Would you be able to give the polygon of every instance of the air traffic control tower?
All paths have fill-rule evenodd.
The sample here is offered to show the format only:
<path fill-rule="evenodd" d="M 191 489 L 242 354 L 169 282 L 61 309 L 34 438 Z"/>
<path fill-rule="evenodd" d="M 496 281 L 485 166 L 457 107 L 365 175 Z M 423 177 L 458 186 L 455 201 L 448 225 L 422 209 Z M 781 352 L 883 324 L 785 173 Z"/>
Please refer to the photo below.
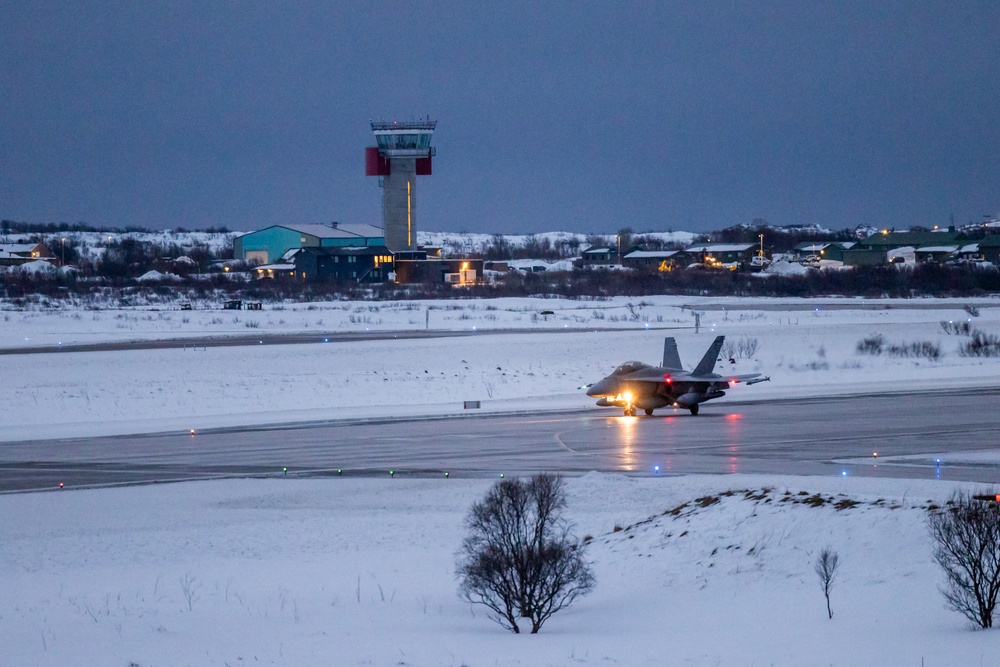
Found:
<path fill-rule="evenodd" d="M 425 120 L 405 122 L 370 122 L 378 146 L 366 148 L 366 176 L 379 176 L 383 192 L 383 227 L 386 247 L 396 253 L 416 250 L 416 176 L 432 174 L 432 158 L 436 151 L 431 144 L 436 121 Z"/>

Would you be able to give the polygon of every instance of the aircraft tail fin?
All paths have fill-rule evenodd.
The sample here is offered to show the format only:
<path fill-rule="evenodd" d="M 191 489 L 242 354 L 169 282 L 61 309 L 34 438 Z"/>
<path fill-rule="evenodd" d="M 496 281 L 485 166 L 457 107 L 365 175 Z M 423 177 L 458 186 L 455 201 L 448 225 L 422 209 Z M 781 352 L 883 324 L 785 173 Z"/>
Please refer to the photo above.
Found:
<path fill-rule="evenodd" d="M 702 359 L 697 366 L 692 372 L 693 375 L 707 375 L 712 374 L 718 359 L 718 355 L 722 347 L 725 336 L 718 336 L 714 341 Z"/>
<path fill-rule="evenodd" d="M 676 343 L 674 337 L 666 337 L 664 343 L 664 349 L 663 354 L 662 367 L 672 369 L 683 369 L 680 359 Z"/>

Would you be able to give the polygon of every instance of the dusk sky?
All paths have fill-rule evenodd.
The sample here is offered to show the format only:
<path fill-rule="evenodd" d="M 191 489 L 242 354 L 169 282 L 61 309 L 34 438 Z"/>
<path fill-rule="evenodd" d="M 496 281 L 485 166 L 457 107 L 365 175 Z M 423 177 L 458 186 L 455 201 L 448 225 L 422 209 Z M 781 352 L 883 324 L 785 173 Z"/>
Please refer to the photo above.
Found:
<path fill-rule="evenodd" d="M 117 226 L 253 229 L 277 223 L 382 223 L 378 179 L 364 176 L 364 147 L 374 145 L 369 120 L 436 119 L 434 175 L 418 180 L 419 227 L 423 230 L 494 233 L 713 230 L 762 218 L 779 225 L 816 223 L 837 229 L 865 223 L 880 227 L 966 223 L 1000 212 L 1000 1 L 544 2 L 152 2 L 0 0 L 0 219 Z"/>

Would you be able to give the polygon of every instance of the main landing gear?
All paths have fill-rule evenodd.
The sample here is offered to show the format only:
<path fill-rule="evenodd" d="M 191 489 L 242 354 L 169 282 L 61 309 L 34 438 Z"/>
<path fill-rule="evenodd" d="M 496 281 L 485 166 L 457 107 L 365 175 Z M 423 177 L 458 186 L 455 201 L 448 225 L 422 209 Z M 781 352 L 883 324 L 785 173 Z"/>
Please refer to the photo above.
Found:
<path fill-rule="evenodd" d="M 629 417 L 633 417 L 637 415 L 637 411 L 635 407 L 631 406 L 624 407 L 624 416 Z M 694 403 L 689 409 L 692 415 L 694 416 L 699 414 L 699 405 Z M 645 408 L 644 412 L 646 416 L 652 416 L 654 411 L 652 408 Z"/>

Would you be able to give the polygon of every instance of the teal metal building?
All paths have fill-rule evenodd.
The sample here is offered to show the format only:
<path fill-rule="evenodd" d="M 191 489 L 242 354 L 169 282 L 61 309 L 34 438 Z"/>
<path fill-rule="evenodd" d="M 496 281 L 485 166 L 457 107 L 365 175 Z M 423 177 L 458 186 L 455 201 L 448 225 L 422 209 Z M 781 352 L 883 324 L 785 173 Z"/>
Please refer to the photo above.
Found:
<path fill-rule="evenodd" d="M 380 228 L 365 224 L 347 224 L 333 223 L 329 225 L 313 224 L 300 225 L 296 224 L 276 225 L 242 235 L 234 240 L 234 258 L 262 265 L 276 262 L 290 250 L 313 247 L 356 247 L 385 246 L 384 231 Z"/>

